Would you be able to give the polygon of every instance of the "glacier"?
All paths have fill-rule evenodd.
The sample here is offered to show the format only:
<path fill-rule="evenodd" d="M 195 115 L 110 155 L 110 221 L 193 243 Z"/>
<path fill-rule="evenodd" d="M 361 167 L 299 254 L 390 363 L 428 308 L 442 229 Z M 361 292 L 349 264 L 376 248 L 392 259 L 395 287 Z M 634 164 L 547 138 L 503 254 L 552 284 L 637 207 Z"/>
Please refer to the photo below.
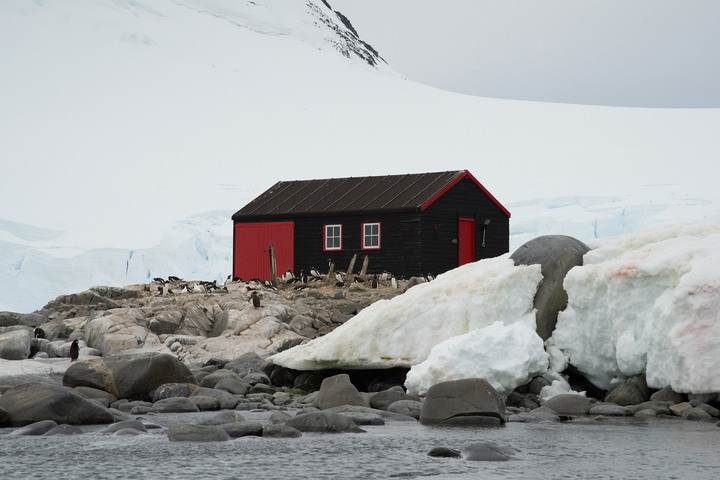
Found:
<path fill-rule="evenodd" d="M 390 300 L 375 303 L 327 335 L 272 356 L 269 360 L 282 366 L 303 370 L 330 368 L 373 368 L 410 367 L 406 382 L 408 390 L 422 394 L 434 383 L 477 376 L 484 378 L 505 394 L 540 374 L 552 381 L 554 394 L 570 389 L 559 373 L 570 363 L 598 387 L 607 391 L 630 375 L 645 374 L 650 388 L 670 386 L 679 393 L 720 393 L 720 382 L 715 369 L 720 357 L 720 222 L 666 226 L 594 241 L 584 259 L 584 265 L 572 268 L 563 283 L 569 297 L 567 308 L 559 314 L 554 335 L 544 343 L 535 332 L 533 297 L 542 278 L 539 265 L 517 266 L 506 256 L 483 260 L 451 270 Z"/>

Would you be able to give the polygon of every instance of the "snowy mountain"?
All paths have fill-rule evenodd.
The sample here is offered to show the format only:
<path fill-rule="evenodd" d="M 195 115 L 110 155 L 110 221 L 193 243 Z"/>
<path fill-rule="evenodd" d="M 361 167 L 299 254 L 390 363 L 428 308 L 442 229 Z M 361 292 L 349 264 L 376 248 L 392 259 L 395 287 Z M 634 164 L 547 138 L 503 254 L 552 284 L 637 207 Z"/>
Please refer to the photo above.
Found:
<path fill-rule="evenodd" d="M 231 214 L 278 180 L 284 180 L 468 169 L 511 211 L 511 250 L 540 233 L 564 233 L 586 240 L 672 223 L 720 218 L 720 195 L 713 184 L 720 144 L 720 109 L 631 109 L 499 100 L 455 94 L 408 81 L 382 61 L 382 46 L 364 44 L 348 20 L 321 0 L 76 0 L 11 0 L 0 3 L 0 63 L 4 66 L 0 86 L 0 201 L 0 310 L 32 311 L 58 295 L 100 284 L 124 285 L 170 274 L 199 279 L 223 279 L 231 271 Z"/>

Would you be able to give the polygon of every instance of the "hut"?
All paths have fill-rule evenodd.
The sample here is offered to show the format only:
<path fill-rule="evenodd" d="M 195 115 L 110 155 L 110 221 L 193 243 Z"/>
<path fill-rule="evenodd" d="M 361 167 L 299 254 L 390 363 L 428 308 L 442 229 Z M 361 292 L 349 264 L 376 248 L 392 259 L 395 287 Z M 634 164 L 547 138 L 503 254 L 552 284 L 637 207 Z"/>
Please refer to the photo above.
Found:
<path fill-rule="evenodd" d="M 467 170 L 428 173 L 288 181 L 280 181 L 239 210 L 233 216 L 233 276 L 245 279 L 251 278 L 270 279 L 269 246 L 272 242 L 278 273 L 308 271 L 314 268 L 326 272 L 331 261 L 339 268 L 347 268 L 354 256 L 362 260 L 368 256 L 368 273 L 390 272 L 396 276 L 435 275 L 470 262 L 503 254 L 509 251 L 509 211 Z"/>

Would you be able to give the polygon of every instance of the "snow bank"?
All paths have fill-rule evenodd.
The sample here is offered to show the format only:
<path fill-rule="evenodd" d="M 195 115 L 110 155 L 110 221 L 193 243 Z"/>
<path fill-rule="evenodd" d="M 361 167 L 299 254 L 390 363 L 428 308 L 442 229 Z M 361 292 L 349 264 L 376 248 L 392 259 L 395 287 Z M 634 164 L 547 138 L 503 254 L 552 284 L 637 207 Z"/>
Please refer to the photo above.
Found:
<path fill-rule="evenodd" d="M 412 367 L 407 375 L 405 385 L 409 392 L 424 395 L 432 385 L 446 381 L 477 377 L 485 379 L 502 395 L 506 395 L 535 376 L 544 374 L 548 367 L 548 356 L 543 347 L 543 340 L 536 334 L 534 322 L 525 323 L 521 322 L 506 326 L 501 322 L 496 322 L 490 326 L 451 338 L 434 346 L 426 361 Z"/>
<path fill-rule="evenodd" d="M 346 323 L 327 335 L 270 357 L 271 362 L 293 369 L 306 370 L 333 368 L 359 369 L 374 368 L 410 367 L 427 359 L 433 346 L 450 338 L 486 327 L 496 322 L 509 325 L 519 322 L 535 327 L 533 300 L 538 285 L 542 278 L 539 265 L 515 267 L 513 261 L 504 256 L 468 264 L 440 275 L 434 281 L 415 286 L 400 296 L 372 304 Z"/>
<path fill-rule="evenodd" d="M 598 387 L 606 389 L 628 376 L 645 372 L 649 386 L 659 388 L 669 385 L 677 392 L 707 393 L 720 391 L 720 377 L 717 373 L 717 366 L 720 362 L 720 223 L 677 225 L 653 229 L 597 241 L 589 244 L 594 249 L 585 256 L 585 265 L 571 270 L 567 276 L 564 285 L 569 297 L 568 309 L 560 313 L 553 337 L 556 346 L 568 356 L 570 361 Z"/>

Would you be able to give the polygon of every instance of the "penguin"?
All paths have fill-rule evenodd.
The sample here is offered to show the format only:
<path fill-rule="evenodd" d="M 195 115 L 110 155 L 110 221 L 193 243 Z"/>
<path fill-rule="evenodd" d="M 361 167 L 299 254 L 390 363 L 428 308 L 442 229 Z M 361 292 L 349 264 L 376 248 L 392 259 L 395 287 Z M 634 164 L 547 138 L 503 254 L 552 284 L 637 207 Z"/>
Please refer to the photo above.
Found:
<path fill-rule="evenodd" d="M 70 348 L 70 356 L 71 362 L 72 362 L 77 360 L 79 356 L 79 349 L 78 340 L 74 340 L 71 345 Z"/>
<path fill-rule="evenodd" d="M 44 330 L 42 328 L 38 327 L 36 327 L 33 332 L 34 334 L 34 338 L 46 338 L 46 334 Z"/>
<path fill-rule="evenodd" d="M 183 280 L 179 277 L 175 276 L 169 276 L 168 279 L 168 281 L 173 282 L 179 282 Z"/>
<path fill-rule="evenodd" d="M 376 289 L 378 288 L 378 279 L 377 274 L 374 274 L 371 281 L 371 288 Z"/>
<path fill-rule="evenodd" d="M 391 279 L 391 284 L 393 289 L 397 289 L 398 288 L 398 284 L 396 279 L 397 278 L 393 277 Z"/>
<path fill-rule="evenodd" d="M 253 291 L 251 295 L 251 300 L 254 308 L 259 308 L 261 305 L 259 296 L 258 296 L 256 291 Z"/>

